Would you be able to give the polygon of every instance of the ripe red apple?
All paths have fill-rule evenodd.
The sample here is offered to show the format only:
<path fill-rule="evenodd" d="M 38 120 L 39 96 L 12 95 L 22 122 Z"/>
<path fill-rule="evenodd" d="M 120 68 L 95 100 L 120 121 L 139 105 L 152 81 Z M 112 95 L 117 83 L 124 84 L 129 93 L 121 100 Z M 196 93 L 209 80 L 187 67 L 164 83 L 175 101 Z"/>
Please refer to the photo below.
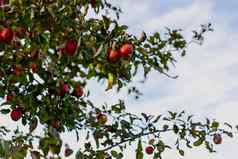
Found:
<path fill-rule="evenodd" d="M 36 73 L 37 69 L 37 64 L 33 63 L 30 65 L 30 66 L 33 73 Z"/>
<path fill-rule="evenodd" d="M 132 44 L 130 44 L 126 43 L 125 45 L 124 43 L 120 49 L 120 56 L 124 57 L 128 57 L 133 53 L 134 49 Z"/>
<path fill-rule="evenodd" d="M 149 155 L 153 154 L 154 150 L 153 146 L 147 146 L 145 150 L 145 152 Z"/>
<path fill-rule="evenodd" d="M 12 110 L 10 114 L 11 118 L 13 121 L 17 121 L 22 117 L 22 113 L 21 109 L 18 109 L 16 108 Z"/>
<path fill-rule="evenodd" d="M 60 86 L 59 95 L 59 96 L 63 97 L 65 94 L 69 92 L 69 85 L 67 84 L 63 84 Z"/>
<path fill-rule="evenodd" d="M 97 115 L 97 119 L 100 124 L 105 125 L 108 120 L 107 116 L 104 114 L 100 113 Z"/>
<path fill-rule="evenodd" d="M 213 142 L 216 144 L 221 144 L 222 142 L 222 136 L 219 134 L 215 134 L 213 137 Z"/>
<path fill-rule="evenodd" d="M 109 48 L 107 52 L 108 56 L 107 54 L 108 58 L 108 59 L 110 62 L 114 62 L 117 61 L 120 57 L 120 53 L 116 50 L 111 49 L 113 48 Z"/>
<path fill-rule="evenodd" d="M 80 97 L 83 96 L 83 92 L 84 93 L 82 88 L 80 84 L 77 84 L 75 87 L 73 92 L 72 95 L 76 97 Z"/>
<path fill-rule="evenodd" d="M 7 43 L 12 41 L 14 34 L 11 28 L 5 28 L 1 30 L 0 31 L 0 41 L 3 42 Z"/>
<path fill-rule="evenodd" d="M 66 53 L 71 56 L 72 56 L 76 53 L 77 47 L 77 41 L 75 40 L 71 40 L 67 41 L 65 48 Z"/>
<path fill-rule="evenodd" d="M 9 104 L 12 100 L 13 98 L 13 95 L 7 95 L 6 100 Z"/>

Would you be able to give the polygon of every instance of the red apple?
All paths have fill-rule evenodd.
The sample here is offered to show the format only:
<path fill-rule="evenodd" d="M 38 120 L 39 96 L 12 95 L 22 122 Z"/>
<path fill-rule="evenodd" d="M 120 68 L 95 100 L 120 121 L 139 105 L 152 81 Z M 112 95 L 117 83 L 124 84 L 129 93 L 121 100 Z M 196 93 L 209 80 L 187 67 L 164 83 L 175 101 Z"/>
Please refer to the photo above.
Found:
<path fill-rule="evenodd" d="M 76 87 L 75 87 L 73 92 L 72 95 L 76 97 L 80 97 L 83 96 L 83 92 L 84 93 L 82 88 L 80 84 L 77 84 Z"/>
<path fill-rule="evenodd" d="M 13 95 L 7 95 L 6 100 L 9 104 L 12 100 L 13 98 Z"/>
<path fill-rule="evenodd" d="M 65 48 L 66 53 L 71 56 L 72 56 L 76 53 L 77 47 L 77 41 L 75 40 L 71 40 L 67 41 Z"/>
<path fill-rule="evenodd" d="M 222 142 L 222 136 L 219 134 L 215 134 L 213 137 L 213 142 L 216 144 L 221 144 Z"/>
<path fill-rule="evenodd" d="M 120 53 L 116 50 L 111 49 L 113 48 L 109 48 L 107 52 L 108 56 L 107 54 L 108 58 L 108 59 L 110 62 L 114 62 L 117 61 L 120 57 Z"/>
<path fill-rule="evenodd" d="M 107 116 L 104 114 L 100 113 L 97 115 L 97 119 L 100 124 L 105 125 L 108 120 Z"/>
<path fill-rule="evenodd" d="M 132 54 L 134 50 L 133 45 L 127 43 L 123 45 L 122 46 L 120 49 L 120 56 L 124 57 L 128 57 Z"/>
<path fill-rule="evenodd" d="M 33 73 L 36 73 L 37 69 L 37 64 L 33 63 L 30 65 L 30 66 Z"/>
<path fill-rule="evenodd" d="M 12 110 L 10 114 L 12 120 L 14 121 L 18 121 L 22 116 L 22 111 L 20 109 L 16 109 L 16 108 Z"/>
<path fill-rule="evenodd" d="M 23 73 L 23 69 L 21 65 L 19 65 L 17 64 L 13 66 L 13 74 L 17 76 L 19 76 Z"/>
<path fill-rule="evenodd" d="M 60 86 L 59 95 L 62 97 L 67 93 L 69 92 L 69 85 L 67 84 L 63 84 Z"/>
<path fill-rule="evenodd" d="M 12 41 L 14 34 L 11 28 L 5 28 L 1 30 L 0 33 L 0 41 L 5 42 L 7 43 Z"/>
<path fill-rule="evenodd" d="M 145 150 L 145 152 L 149 155 L 153 154 L 154 150 L 153 146 L 147 146 Z"/>

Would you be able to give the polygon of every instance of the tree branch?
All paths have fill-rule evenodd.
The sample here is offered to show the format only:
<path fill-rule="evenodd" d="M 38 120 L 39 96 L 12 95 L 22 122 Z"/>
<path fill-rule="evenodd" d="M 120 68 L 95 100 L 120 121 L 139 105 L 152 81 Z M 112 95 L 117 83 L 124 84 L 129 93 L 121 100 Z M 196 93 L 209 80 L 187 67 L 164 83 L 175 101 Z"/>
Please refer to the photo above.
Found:
<path fill-rule="evenodd" d="M 107 151 L 118 146 L 127 142 L 133 141 L 138 138 L 142 138 L 141 137 L 156 133 L 167 132 L 167 131 L 171 131 L 174 129 L 167 129 L 163 130 L 157 130 L 150 132 L 140 134 L 136 135 L 135 136 L 135 137 L 124 140 L 108 147 L 104 149 L 98 151 Z"/>

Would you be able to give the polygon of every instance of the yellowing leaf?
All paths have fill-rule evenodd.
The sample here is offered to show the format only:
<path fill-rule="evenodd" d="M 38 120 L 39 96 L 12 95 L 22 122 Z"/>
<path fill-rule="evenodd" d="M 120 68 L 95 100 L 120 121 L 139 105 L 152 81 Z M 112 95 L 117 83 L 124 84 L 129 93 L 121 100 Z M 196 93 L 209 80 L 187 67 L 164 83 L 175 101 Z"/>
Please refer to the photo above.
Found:
<path fill-rule="evenodd" d="M 111 89 L 112 89 L 114 81 L 114 75 L 112 73 L 108 73 L 108 82 L 107 80 L 108 84 L 106 91 L 110 90 Z"/>

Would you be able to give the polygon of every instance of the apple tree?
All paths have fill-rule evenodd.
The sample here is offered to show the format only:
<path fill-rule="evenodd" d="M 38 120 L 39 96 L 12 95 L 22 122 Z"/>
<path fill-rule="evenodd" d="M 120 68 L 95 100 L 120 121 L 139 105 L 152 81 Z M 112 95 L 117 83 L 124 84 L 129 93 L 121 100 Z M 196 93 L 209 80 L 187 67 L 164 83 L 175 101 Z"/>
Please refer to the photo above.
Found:
<path fill-rule="evenodd" d="M 223 135 L 233 136 L 231 125 L 213 120 L 196 121 L 192 115 L 188 115 L 184 112 L 170 112 L 154 116 L 142 113 L 138 116 L 127 112 L 124 101 L 120 100 L 117 104 L 99 106 L 89 99 L 91 90 L 86 91 L 87 85 L 90 80 L 105 81 L 105 91 L 128 89 L 128 94 L 135 94 L 137 99 L 141 92 L 135 87 L 128 88 L 129 84 L 133 82 L 133 78 L 142 71 L 145 79 L 148 78 L 150 72 L 155 71 L 170 78 L 175 78 L 168 73 L 171 65 L 175 65 L 177 57 L 186 55 L 186 50 L 190 43 L 203 43 L 205 32 L 212 31 L 211 24 L 203 25 L 198 31 L 194 31 L 190 41 L 185 40 L 180 29 L 173 29 L 167 28 L 165 34 L 155 33 L 149 36 L 144 32 L 138 37 L 129 33 L 126 25 L 119 24 L 121 9 L 105 0 L 0 0 L 0 97 L 5 100 L 0 106 L 1 116 L 9 115 L 12 120 L 30 128 L 27 132 L 19 129 L 11 130 L 3 126 L 0 127 L 0 158 L 22 159 L 29 155 L 34 159 L 47 158 L 58 159 L 70 156 L 77 159 L 107 159 L 112 158 L 119 159 L 125 157 L 124 150 L 133 144 L 137 147 L 135 151 L 137 159 L 142 159 L 145 153 L 156 159 L 163 158 L 163 153 L 168 149 L 175 148 L 181 156 L 185 154 L 184 149 L 200 146 L 204 146 L 210 152 L 215 152 L 214 146 L 222 143 Z M 72 150 L 66 141 L 61 140 L 62 132 L 75 132 L 75 141 L 81 142 L 82 146 L 76 150 Z M 169 134 L 174 136 L 176 142 L 172 145 L 164 141 L 163 134 Z M 79 141 L 79 135 L 82 131 L 86 133 L 84 141 Z M 34 133 L 36 127 L 40 127 L 43 133 L 39 134 Z M 93 13 L 98 16 L 89 16 Z"/>

